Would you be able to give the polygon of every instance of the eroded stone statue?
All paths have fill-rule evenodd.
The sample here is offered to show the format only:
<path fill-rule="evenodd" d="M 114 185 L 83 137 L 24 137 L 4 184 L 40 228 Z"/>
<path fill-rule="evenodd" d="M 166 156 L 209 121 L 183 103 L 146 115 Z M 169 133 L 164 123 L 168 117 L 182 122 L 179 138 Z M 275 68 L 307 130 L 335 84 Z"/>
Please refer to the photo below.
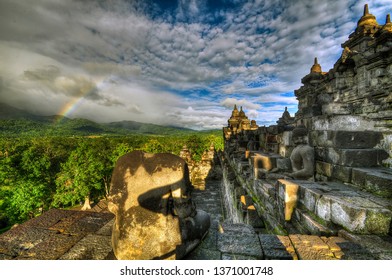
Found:
<path fill-rule="evenodd" d="M 156 154 L 151 154 L 140 151 L 134 151 L 119 158 L 113 171 L 109 199 L 109 210 L 116 215 L 112 233 L 112 244 L 115 256 L 119 259 L 180 259 L 197 246 L 207 233 L 210 226 L 210 217 L 206 212 L 196 209 L 191 197 L 192 186 L 189 179 L 189 172 L 186 162 L 179 157 L 168 153 Z"/>
<path fill-rule="evenodd" d="M 314 148 L 308 144 L 308 131 L 305 126 L 298 126 L 293 130 L 292 135 L 292 140 L 295 146 L 292 152 L 289 160 L 284 159 L 280 160 L 280 167 L 270 168 L 258 168 L 256 178 L 264 178 L 273 180 L 282 179 L 288 179 L 309 180 L 314 181 L 315 164 L 314 155 Z M 269 158 L 268 156 L 264 156 L 265 160 L 268 162 Z M 264 166 L 267 163 L 263 163 Z M 291 169 L 291 172 L 287 171 Z M 284 166 L 284 169 L 281 167 Z"/>
<path fill-rule="evenodd" d="M 295 146 L 296 146 L 292 152 L 290 158 L 292 168 L 293 172 L 286 174 L 290 177 L 301 180 L 314 180 L 314 170 L 315 166 L 314 155 L 314 148 L 308 144 L 308 131 L 305 126 L 298 126 L 293 130 L 292 135 L 292 139 Z"/>

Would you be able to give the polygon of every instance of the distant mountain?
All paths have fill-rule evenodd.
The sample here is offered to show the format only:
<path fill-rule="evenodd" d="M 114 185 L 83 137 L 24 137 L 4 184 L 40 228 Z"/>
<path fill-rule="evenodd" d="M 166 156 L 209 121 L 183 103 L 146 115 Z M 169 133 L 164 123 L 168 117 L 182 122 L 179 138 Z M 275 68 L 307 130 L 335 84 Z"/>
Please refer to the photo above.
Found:
<path fill-rule="evenodd" d="M 33 136 L 62 136 L 77 135 L 81 136 L 96 135 L 121 135 L 134 134 L 165 135 L 191 133 L 195 131 L 190 129 L 156 125 L 131 121 L 126 121 L 106 123 L 98 123 L 85 119 L 80 118 L 72 119 L 59 115 L 47 116 L 40 116 L 32 114 L 26 111 L 15 108 L 4 103 L 0 103 L 0 135 L 9 136 L 22 136 L 26 135 Z"/>
<path fill-rule="evenodd" d="M 141 123 L 133 121 L 123 121 L 119 122 L 113 122 L 106 124 L 107 127 L 114 128 L 118 128 L 126 130 L 130 132 L 145 134 L 157 134 L 164 135 L 182 132 L 194 132 L 194 130 L 189 129 L 185 128 L 181 128 L 169 126 L 164 126 L 146 123 Z"/>
<path fill-rule="evenodd" d="M 9 119 L 21 119 L 23 118 L 28 119 L 32 119 L 36 117 L 36 116 L 26 111 L 22 110 L 16 108 L 0 102 L 0 120 Z"/>

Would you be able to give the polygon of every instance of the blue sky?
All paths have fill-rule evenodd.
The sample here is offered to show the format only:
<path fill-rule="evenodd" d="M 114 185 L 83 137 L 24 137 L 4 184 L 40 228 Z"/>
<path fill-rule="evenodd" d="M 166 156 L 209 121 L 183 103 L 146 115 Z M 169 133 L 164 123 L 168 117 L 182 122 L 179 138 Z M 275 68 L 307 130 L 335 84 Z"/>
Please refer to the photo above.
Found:
<path fill-rule="evenodd" d="M 386 15 L 392 11 L 392 0 L 369 1 L 345 0 L 301 0 L 295 1 L 247 0 L 143 0 L 80 1 L 62 0 L 0 0 L 0 101 L 35 113 L 48 115 L 66 112 L 68 117 L 82 117 L 101 122 L 128 120 L 201 129 L 221 128 L 226 125 L 234 104 L 242 106 L 250 119 L 255 119 L 259 125 L 274 124 L 287 106 L 292 116 L 297 110 L 297 102 L 292 92 L 301 86 L 301 78 L 308 73 L 316 56 L 324 71 L 331 69 L 342 52 L 341 45 L 354 30 L 366 3 L 380 24 L 384 24 Z"/>

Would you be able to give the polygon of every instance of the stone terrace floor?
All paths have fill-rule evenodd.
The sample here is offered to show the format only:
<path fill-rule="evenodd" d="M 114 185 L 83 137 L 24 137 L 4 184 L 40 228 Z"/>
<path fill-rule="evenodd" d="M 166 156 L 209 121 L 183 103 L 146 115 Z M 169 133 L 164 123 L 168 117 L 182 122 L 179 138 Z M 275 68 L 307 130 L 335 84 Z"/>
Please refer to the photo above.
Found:
<path fill-rule="evenodd" d="M 341 230 L 340 236 L 332 237 L 322 237 L 307 235 L 296 235 L 282 236 L 256 233 L 252 227 L 244 224 L 230 224 L 225 221 L 221 195 L 221 180 L 207 182 L 205 191 L 196 190 L 193 195 L 197 207 L 209 213 L 211 217 L 211 226 L 209 234 L 197 248 L 187 256 L 186 260 L 223 260 L 288 259 L 317 260 L 356 259 L 392 259 L 392 243 L 388 242 L 377 236 L 355 236 Z M 69 259 L 73 260 L 92 259 L 98 260 L 115 259 L 111 246 L 111 230 L 113 223 L 113 215 L 107 212 L 106 203 L 102 201 L 90 211 L 77 211 L 53 209 L 36 218 L 14 228 L 0 235 L 0 259 L 36 259 L 40 260 L 57 259 Z"/>

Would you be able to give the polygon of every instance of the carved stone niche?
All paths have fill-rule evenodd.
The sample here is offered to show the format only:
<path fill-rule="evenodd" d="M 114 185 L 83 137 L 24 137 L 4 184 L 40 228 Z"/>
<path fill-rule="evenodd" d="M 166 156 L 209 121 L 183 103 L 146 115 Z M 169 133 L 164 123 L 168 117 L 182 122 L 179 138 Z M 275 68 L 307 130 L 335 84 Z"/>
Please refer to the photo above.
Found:
<path fill-rule="evenodd" d="M 112 244 L 115 256 L 119 259 L 139 260 L 146 259 L 180 259 L 196 247 L 208 232 L 210 225 L 210 217 L 206 212 L 196 209 L 191 197 L 192 186 L 189 179 L 188 167 L 185 161 L 179 157 L 168 153 L 156 154 L 151 154 L 140 151 L 134 151 L 119 158 L 115 166 L 112 177 L 108 208 L 116 217 L 112 232 Z"/>

